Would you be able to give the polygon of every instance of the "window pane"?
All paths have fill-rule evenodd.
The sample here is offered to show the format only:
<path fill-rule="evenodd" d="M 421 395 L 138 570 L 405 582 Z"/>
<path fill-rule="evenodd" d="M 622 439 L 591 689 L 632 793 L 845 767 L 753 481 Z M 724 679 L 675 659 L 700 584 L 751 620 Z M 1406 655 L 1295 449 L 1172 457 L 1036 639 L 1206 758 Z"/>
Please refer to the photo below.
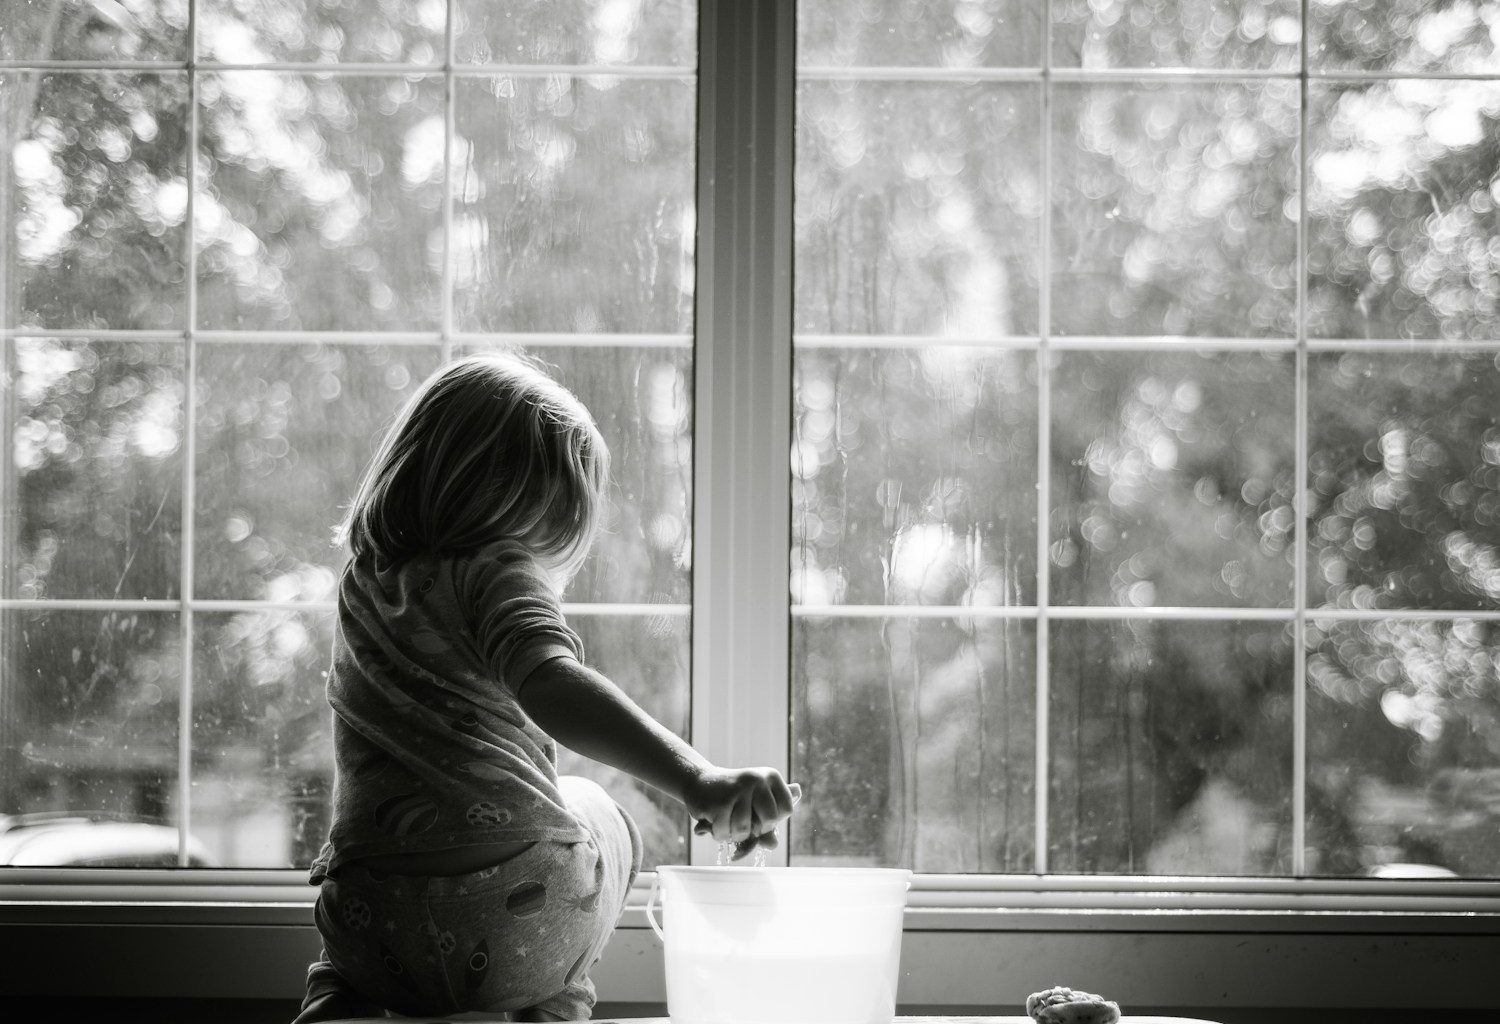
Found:
<path fill-rule="evenodd" d="M 1500 335 L 1500 251 L 1495 240 L 1500 224 L 1496 211 L 1500 190 L 1495 187 L 1494 126 L 1500 115 L 1500 82 L 1400 81 L 1312 86 L 1310 96 L 1308 319 L 1312 335 L 1337 338 L 1492 339 Z"/>
<path fill-rule="evenodd" d="M 970 67 L 1037 67 L 1041 64 L 1044 5 L 1028 0 L 967 0 L 961 4 L 945 0 L 802 0 L 798 4 L 798 65 L 807 67 L 898 66 L 959 68 Z"/>
<path fill-rule="evenodd" d="M 1467 877 L 1500 877 L 1500 847 L 1495 841 L 1500 815 L 1495 793 L 1500 783 L 1500 703 L 1494 683 L 1500 668 L 1500 641 L 1495 624 L 1462 619 L 1450 621 L 1311 622 L 1308 663 L 1308 871 L 1313 874 L 1430 877 L 1447 873 Z"/>
<path fill-rule="evenodd" d="M 0 24 L 0 60 L 185 60 L 189 0 L 111 0 L 106 4 L 95 0 L 6 0 L 4 22 Z"/>
<path fill-rule="evenodd" d="M 200 75 L 201 164 L 195 223 L 199 283 L 198 326 L 214 328 L 283 329 L 436 329 L 442 272 L 443 86 L 441 76 L 307 75 L 245 71 Z"/>
<path fill-rule="evenodd" d="M 503 4 L 490 0 L 455 0 L 455 54 L 458 61 L 503 64 L 614 64 L 692 66 L 697 62 L 697 4 L 692 0 L 654 0 L 648 3 L 620 3 L 607 0 L 512 0 Z"/>
<path fill-rule="evenodd" d="M 1052 289 L 1053 333 L 1069 335 L 1295 336 L 1297 84 L 1292 82 L 1212 85 L 1055 85 Z"/>
<path fill-rule="evenodd" d="M 1500 16 L 1500 4 L 1493 0 L 1474 0 L 1462 3 L 1435 3 L 1430 0 L 1346 0 L 1342 2 L 1309 4 L 1309 68 L 1330 69 L 1489 73 L 1500 72 L 1494 27 Z"/>
<path fill-rule="evenodd" d="M 496 76 L 458 79 L 456 103 L 454 264 L 456 322 L 464 330 L 597 332 L 686 332 L 691 331 L 694 233 L 695 87 L 691 79 Z"/>
<path fill-rule="evenodd" d="M 180 630 L 175 613 L 45 611 L 28 609 L 0 612 L 0 753 L 0 814 L 23 815 L 0 830 L 0 863 L 165 866 L 177 863 L 178 704 L 180 697 Z M 79 820 L 60 823 L 46 836 L 30 816 L 60 813 Z M 196 842 L 192 847 L 200 862 L 207 852 Z"/>
<path fill-rule="evenodd" d="M 1293 597 L 1294 369 L 1290 354 L 1062 353 L 1058 355 L 1053 383 L 1053 499 L 1051 545 L 1053 600 L 1059 604 L 1142 606 L 1289 606 Z"/>
<path fill-rule="evenodd" d="M 314 859 L 328 834 L 333 769 L 331 715 L 324 696 L 333 643 L 334 614 L 270 612 L 198 613 L 194 620 L 193 765 L 190 830 L 223 866 L 255 868 L 304 868 Z"/>
<path fill-rule="evenodd" d="M 1500 552 L 1494 526 L 1500 519 L 1500 371 L 1494 353 L 1370 353 L 1313 354 L 1309 361 L 1310 427 L 1309 450 L 1309 603 L 1348 608 L 1400 608 L 1491 609 L 1500 607 Z"/>
<path fill-rule="evenodd" d="M 1051 649 L 1049 824 L 1050 869 L 1057 872 L 1168 875 L 1284 875 L 1290 871 L 1292 736 L 1292 680 L 1290 630 L 1279 623 L 1135 621 L 1120 622 L 1053 621 Z"/>
<path fill-rule="evenodd" d="M 1053 63 L 1060 67 L 1113 68 L 1295 69 L 1299 66 L 1300 14 L 1297 0 L 1062 0 L 1054 0 Z"/>
<path fill-rule="evenodd" d="M 436 346 L 213 344 L 199 346 L 195 587 L 199 597 L 286 600 L 331 600 L 345 553 L 331 538 L 381 437 L 406 397 L 437 367 L 439 356 Z"/>
<path fill-rule="evenodd" d="M 804 799 L 790 824 L 792 864 L 897 865 L 926 872 L 1026 872 L 1034 869 L 1035 626 L 1027 620 L 798 618 L 792 621 L 792 775 L 803 785 Z"/>
<path fill-rule="evenodd" d="M 1034 333 L 1037 329 L 1037 259 L 1041 196 L 1039 172 L 1039 95 L 1036 86 L 1011 83 L 803 82 L 798 87 L 796 194 L 796 329 L 801 332 L 997 336 Z"/>
<path fill-rule="evenodd" d="M 198 43 L 201 59 L 238 64 L 273 62 L 335 63 L 340 61 L 439 64 L 444 62 L 445 0 L 363 0 L 339 3 L 326 0 L 197 0 L 199 10 Z"/>
<path fill-rule="evenodd" d="M 6 170 L 15 174 L 0 202 L 1 229 L 15 242 L 0 249 L 0 316 L 5 324 L 57 328 L 167 328 L 183 326 L 186 299 L 183 221 L 186 209 L 186 75 L 112 72 L 11 72 L 0 75 L 0 125 Z"/>
<path fill-rule="evenodd" d="M 687 347 L 568 346 L 524 349 L 579 398 L 594 418 L 611 453 L 611 504 L 604 528 L 589 559 L 566 590 L 566 602 L 687 603 L 691 601 L 692 457 L 692 349 Z"/>
<path fill-rule="evenodd" d="M 6 350 L 6 405 L 10 427 L 3 525 L 4 596 L 20 598 L 170 598 L 179 595 L 182 450 L 182 346 L 178 343 L 91 342 L 21 337 Z"/>
<path fill-rule="evenodd" d="M 799 348 L 796 357 L 794 404 L 792 597 L 798 604 L 1026 604 L 1035 601 L 1036 499 L 1036 359 L 1031 353 L 943 346 L 918 349 Z"/>
<path fill-rule="evenodd" d="M 571 615 L 568 622 L 584 643 L 586 664 L 609 677 L 661 724 L 683 737 L 689 736 L 691 652 L 690 647 L 690 620 L 687 614 L 666 613 L 652 616 Z M 644 842 L 644 871 L 658 865 L 688 862 L 687 816 L 680 803 L 628 775 L 559 747 L 559 772 L 591 778 L 603 785 L 638 825 Z"/>

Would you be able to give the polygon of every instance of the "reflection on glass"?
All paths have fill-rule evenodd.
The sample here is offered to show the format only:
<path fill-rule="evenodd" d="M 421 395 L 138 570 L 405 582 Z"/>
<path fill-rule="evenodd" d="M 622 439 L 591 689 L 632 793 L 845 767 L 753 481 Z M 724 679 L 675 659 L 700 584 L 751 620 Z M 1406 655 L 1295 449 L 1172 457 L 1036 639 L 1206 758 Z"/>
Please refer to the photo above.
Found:
<path fill-rule="evenodd" d="M 1166 875 L 1262 875 L 1289 873 L 1292 784 L 1292 680 L 1290 630 L 1279 623 L 1134 621 L 1054 621 L 1051 626 L 1049 866 L 1055 872 Z"/>
<path fill-rule="evenodd" d="M 1297 83 L 1274 81 L 1254 84 L 1172 85 L 1061 84 L 1054 86 L 1052 312 L 1054 334 L 1076 335 L 1294 336 L 1295 332 Z"/>
<path fill-rule="evenodd" d="M 325 687 L 333 643 L 334 613 L 265 612 L 199 613 L 194 621 L 193 763 L 190 832 L 211 850 L 217 862 L 230 868 L 305 868 L 321 848 L 330 824 L 333 752 Z"/>
<path fill-rule="evenodd" d="M 1058 355 L 1053 379 L 1051 564 L 1053 600 L 1060 604 L 1142 606 L 1288 606 L 1292 598 L 1294 551 L 1294 366 L 1286 353 L 1063 353 Z"/>
<path fill-rule="evenodd" d="M 1494 839 L 1500 824 L 1500 694 L 1494 683 L 1500 667 L 1500 635 L 1495 624 L 1461 619 L 1445 621 L 1310 622 L 1308 638 L 1308 871 L 1320 875 L 1374 875 L 1384 877 L 1500 877 L 1500 846 Z"/>
<path fill-rule="evenodd" d="M 4 21 L 0 25 L 0 60 L 148 61 L 185 59 L 189 0 L 4 0 Z"/>
<path fill-rule="evenodd" d="M 177 863 L 178 704 L 180 697 L 180 627 L 174 613 L 47 611 L 29 609 L 0 612 L 0 815 L 22 815 L 0 829 L 0 863 L 36 863 L 38 858 L 55 865 L 167 866 Z M 62 812 L 77 818 L 25 853 L 28 816 Z"/>
<path fill-rule="evenodd" d="M 1493 141 L 1500 112 L 1500 82 L 1402 80 L 1363 84 L 1318 85 L 1311 88 L 1309 118 L 1309 183 L 1308 326 L 1314 336 L 1343 338 L 1492 339 L 1500 332 L 1500 277 L 1495 273 L 1497 220 Z"/>
<path fill-rule="evenodd" d="M 441 76 L 316 76 L 254 71 L 200 75 L 200 177 L 194 221 L 199 283 L 199 327 L 285 329 L 436 329 L 442 272 L 443 86 Z"/>
<path fill-rule="evenodd" d="M 803 786 L 803 800 L 790 825 L 792 864 L 890 865 L 930 872 L 1017 872 L 1034 868 L 1035 632 L 1033 623 L 1016 619 L 847 619 L 818 617 L 793 619 L 792 682 L 792 775 Z"/>
<path fill-rule="evenodd" d="M 585 663 L 610 678 L 655 719 L 679 735 L 688 738 L 691 659 L 690 620 L 686 614 L 670 613 L 650 616 L 626 616 L 573 614 L 568 621 L 584 643 Z M 688 860 L 687 818 L 680 803 L 624 773 L 559 747 L 559 771 L 596 780 L 629 813 L 641 832 L 645 848 L 643 870 L 651 870 L 655 865 L 684 863 Z"/>
<path fill-rule="evenodd" d="M 1028 0 L 803 0 L 797 4 L 798 27 L 797 60 L 800 67 L 904 66 L 930 68 L 1040 67 L 1045 6 Z"/>
<path fill-rule="evenodd" d="M 286 600 L 331 600 L 345 554 L 331 538 L 377 445 L 402 403 L 438 365 L 438 349 L 427 346 L 214 344 L 199 347 L 197 463 L 196 587 L 199 597 Z"/>
<path fill-rule="evenodd" d="M 1037 331 L 1037 260 L 1041 198 L 1038 139 L 1039 95 L 1036 86 L 1011 83 L 943 83 L 808 81 L 799 84 L 796 171 L 795 329 L 811 333 L 940 334 L 955 336 L 1003 336 Z"/>
<path fill-rule="evenodd" d="M 1294 70 L 1299 66 L 1300 16 L 1298 0 L 1053 0 L 1053 62 L 1058 67 L 1109 68 L 1174 68 Z"/>
<path fill-rule="evenodd" d="M 1492 73 L 1500 70 L 1494 27 L 1500 17 L 1500 3 L 1495 0 L 1471 0 L 1459 3 L 1436 3 L 1431 0 L 1343 0 L 1308 4 L 1308 68 L 1316 70 L 1351 70 Z"/>
<path fill-rule="evenodd" d="M 183 225 L 186 209 L 186 75 L 113 72 L 12 72 L 0 77 L 0 149 L 9 175 L 0 208 L 0 228 L 14 241 L 0 249 L 0 318 L 4 324 L 57 328 L 167 328 L 183 326 L 186 299 Z"/>
<path fill-rule="evenodd" d="M 1309 602 L 1348 608 L 1500 608 L 1500 551 L 1494 527 L 1500 520 L 1500 368 L 1494 353 L 1373 353 L 1314 354 L 1309 361 Z"/>
<path fill-rule="evenodd" d="M 917 349 L 800 348 L 796 355 L 792 468 L 792 599 L 798 604 L 945 604 L 1018 605 L 1035 601 L 1036 501 L 1036 391 L 1034 354 L 1014 351 L 942 346 Z"/>
<path fill-rule="evenodd" d="M 611 453 L 611 507 L 591 556 L 567 589 L 564 599 L 571 602 L 621 602 L 686 603 L 691 601 L 692 351 L 689 347 L 568 347 L 526 347 L 525 354 L 540 361 L 545 370 L 572 391 L 592 414 Z"/>
<path fill-rule="evenodd" d="M 182 346 L 177 343 L 102 342 L 20 337 L 5 347 L 5 406 L 10 424 L 4 508 L 0 518 L 5 596 L 20 598 L 172 598 L 179 593 L 182 450 Z"/>
<path fill-rule="evenodd" d="M 197 42 L 201 59 L 236 64 L 275 62 L 335 63 L 342 61 L 369 62 L 442 63 L 447 0 L 360 0 L 356 3 L 325 0 L 198 0 Z"/>
<path fill-rule="evenodd" d="M 652 0 L 648 3 L 599 0 L 454 0 L 456 59 L 461 62 L 508 64 L 617 64 L 691 67 L 697 64 L 697 3 L 693 0 Z"/>
<path fill-rule="evenodd" d="M 459 79 L 456 100 L 454 264 L 456 322 L 467 330 L 599 332 L 688 332 L 692 322 L 694 218 L 695 88 L 692 79 L 497 76 Z"/>

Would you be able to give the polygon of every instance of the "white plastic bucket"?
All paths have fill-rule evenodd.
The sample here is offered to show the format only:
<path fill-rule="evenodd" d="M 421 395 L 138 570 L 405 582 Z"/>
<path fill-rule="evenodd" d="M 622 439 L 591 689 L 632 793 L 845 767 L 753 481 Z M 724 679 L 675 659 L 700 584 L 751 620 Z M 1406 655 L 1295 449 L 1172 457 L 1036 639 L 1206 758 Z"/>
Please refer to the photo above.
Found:
<path fill-rule="evenodd" d="M 674 1024 L 891 1024 L 894 1018 L 904 908 L 911 871 L 892 869 L 775 867 L 769 868 L 659 866 L 646 913 L 664 947 L 668 1012 Z M 654 911 L 659 891 L 664 921 L 658 925 Z"/>

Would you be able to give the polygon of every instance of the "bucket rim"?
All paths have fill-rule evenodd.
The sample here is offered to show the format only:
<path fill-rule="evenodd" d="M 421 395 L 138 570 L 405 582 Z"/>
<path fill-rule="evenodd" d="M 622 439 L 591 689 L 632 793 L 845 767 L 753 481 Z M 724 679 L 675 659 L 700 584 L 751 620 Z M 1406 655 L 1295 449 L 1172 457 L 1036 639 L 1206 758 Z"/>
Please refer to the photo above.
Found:
<path fill-rule="evenodd" d="M 790 866 L 765 866 L 761 867 L 724 865 L 715 866 L 701 865 L 660 865 L 654 870 L 661 875 L 696 879 L 729 881 L 736 877 L 773 877 L 791 880 L 848 881 L 895 881 L 899 879 L 909 882 L 914 872 L 908 869 L 887 868 Z"/>

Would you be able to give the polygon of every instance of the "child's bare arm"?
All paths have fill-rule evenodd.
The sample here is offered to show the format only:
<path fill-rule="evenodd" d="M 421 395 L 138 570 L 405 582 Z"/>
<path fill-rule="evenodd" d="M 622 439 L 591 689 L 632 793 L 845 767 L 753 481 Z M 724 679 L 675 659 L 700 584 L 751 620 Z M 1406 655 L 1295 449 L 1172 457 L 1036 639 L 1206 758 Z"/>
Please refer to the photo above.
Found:
<path fill-rule="evenodd" d="M 740 856 L 755 846 L 747 840 L 771 835 L 776 825 L 791 814 L 796 799 L 779 772 L 771 768 L 725 769 L 716 767 L 685 742 L 658 723 L 610 680 L 570 658 L 554 658 L 537 667 L 518 688 L 517 698 L 528 715 L 554 739 L 582 755 L 624 771 L 680 800 L 695 819 L 709 821 L 714 837 L 741 843 Z"/>

